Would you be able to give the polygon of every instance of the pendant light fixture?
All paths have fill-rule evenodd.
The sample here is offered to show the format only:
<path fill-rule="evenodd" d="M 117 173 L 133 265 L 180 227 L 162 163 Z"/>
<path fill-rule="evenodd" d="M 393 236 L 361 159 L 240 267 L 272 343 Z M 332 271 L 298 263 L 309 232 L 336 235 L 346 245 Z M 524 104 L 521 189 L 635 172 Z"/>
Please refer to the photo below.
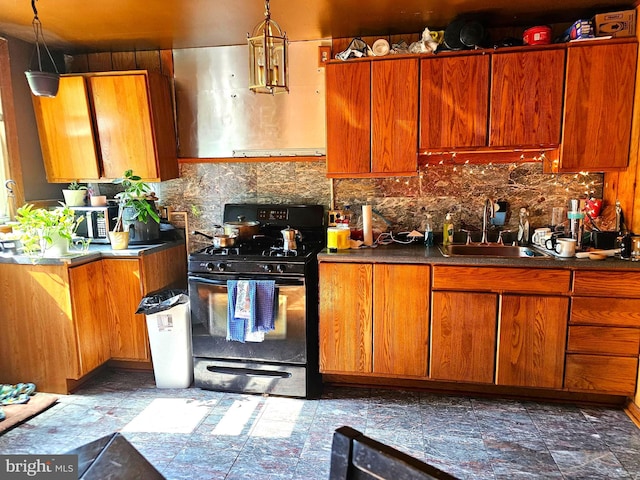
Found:
<path fill-rule="evenodd" d="M 33 10 L 34 16 L 32 23 L 35 36 L 35 53 L 37 57 L 38 65 L 38 71 L 30 70 L 25 72 L 32 93 L 37 96 L 50 97 L 56 97 L 59 85 L 59 73 L 54 60 L 45 42 L 42 29 L 42 25 L 39 19 L 37 10 L 35 4 L 35 0 L 31 0 L 31 5 Z M 42 66 L 42 59 L 41 54 L 40 41 L 53 66 L 55 73 L 43 71 Z"/>
<path fill-rule="evenodd" d="M 275 21 L 270 18 L 269 0 L 265 0 L 265 19 L 254 28 L 253 33 L 248 39 L 249 53 L 249 67 L 250 89 L 255 93 L 263 93 L 270 94 L 288 92 L 288 41 L 286 35 Z"/>

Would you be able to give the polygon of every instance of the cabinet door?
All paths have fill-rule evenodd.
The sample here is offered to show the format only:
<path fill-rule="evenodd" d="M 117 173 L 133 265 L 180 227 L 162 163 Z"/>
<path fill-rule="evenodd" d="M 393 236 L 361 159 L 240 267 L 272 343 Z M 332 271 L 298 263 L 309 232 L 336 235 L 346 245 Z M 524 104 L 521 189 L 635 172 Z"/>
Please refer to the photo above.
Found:
<path fill-rule="evenodd" d="M 625 44 L 585 45 L 568 47 L 567 61 L 564 118 L 560 164 L 560 171 L 598 171 L 624 168 L 628 165 L 637 55 L 637 46 L 634 42 Z"/>
<path fill-rule="evenodd" d="M 327 64 L 325 70 L 326 94 L 327 170 L 328 174 L 361 173 L 369 173 L 370 169 L 371 145 L 370 147 L 371 131 L 371 77 L 370 62 L 360 62 Z"/>
<path fill-rule="evenodd" d="M 562 388 L 569 299 L 565 297 L 522 296 L 506 294 L 502 296 L 496 383 L 500 385 L 551 388 Z"/>
<path fill-rule="evenodd" d="M 463 381 L 478 383 L 493 383 L 494 377 L 496 341 L 497 294 L 436 291 L 432 294 L 432 307 L 431 378 L 437 380 Z"/>
<path fill-rule="evenodd" d="M 142 74 L 102 76 L 90 76 L 89 81 L 95 114 L 96 127 L 99 135 L 104 178 L 120 178 L 127 169 L 132 169 L 136 175 L 146 179 L 159 177 L 156 162 L 156 153 L 146 76 Z"/>
<path fill-rule="evenodd" d="M 558 145 L 560 140 L 564 78 L 564 68 L 565 54 L 564 50 L 546 50 L 541 51 L 494 54 L 492 59 L 490 130 L 489 145 L 498 147 L 511 146 L 529 146 Z"/>
<path fill-rule="evenodd" d="M 76 180 L 96 180 L 100 178 L 99 162 L 94 137 L 90 105 L 85 80 L 82 76 L 65 76 L 60 78 L 59 90 L 57 96 L 52 98 L 32 96 L 35 114 L 47 180 L 52 183 L 70 182 Z"/>
<path fill-rule="evenodd" d="M 69 269 L 69 279 L 73 316 L 76 334 L 76 346 L 79 356 L 79 368 L 77 372 L 70 373 L 71 378 L 77 379 L 109 360 L 110 356 L 110 327 L 108 321 L 103 278 L 102 261 L 95 261 L 90 263 L 74 267 Z"/>
<path fill-rule="evenodd" d="M 388 60 L 371 62 L 372 85 L 371 89 L 372 119 L 372 148 L 371 169 L 372 173 L 404 173 L 417 172 L 417 153 L 418 143 L 417 139 L 418 117 L 418 59 L 404 59 L 402 60 Z"/>
<path fill-rule="evenodd" d="M 319 264 L 319 320 L 320 372 L 371 373 L 372 367 L 372 264 L 326 263 Z"/>
<path fill-rule="evenodd" d="M 373 315 L 373 373 L 404 375 L 427 377 L 427 371 L 429 332 L 429 283 L 430 267 L 423 265 L 393 265 L 375 264 L 374 271 L 373 296 L 374 300 Z"/>
<path fill-rule="evenodd" d="M 468 147 L 482 147 L 487 145 L 487 135 L 489 87 L 489 56 L 464 56 L 422 59 L 420 66 L 421 71 L 420 92 L 420 149 Z"/>
<path fill-rule="evenodd" d="M 102 259 L 103 267 L 104 283 L 108 309 L 111 321 L 111 355 L 114 360 L 150 361 L 150 357 L 145 315 L 140 314 L 136 315 L 135 312 L 143 296 L 140 275 L 139 259 Z"/>

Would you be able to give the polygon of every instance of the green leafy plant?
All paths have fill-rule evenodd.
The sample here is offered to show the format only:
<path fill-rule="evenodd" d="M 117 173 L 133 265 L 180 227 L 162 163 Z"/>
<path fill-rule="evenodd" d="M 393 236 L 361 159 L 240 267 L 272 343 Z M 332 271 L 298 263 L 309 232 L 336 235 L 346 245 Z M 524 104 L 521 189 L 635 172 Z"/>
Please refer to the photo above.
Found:
<path fill-rule="evenodd" d="M 26 204 L 18 209 L 16 213 L 16 219 L 19 224 L 20 238 L 24 253 L 31 256 L 43 255 L 48 248 L 52 246 L 58 236 L 70 242 L 80 223 L 85 219 L 81 216 L 76 218 L 73 210 L 61 202 L 59 206 L 53 209 L 36 208 L 31 204 Z"/>
<path fill-rule="evenodd" d="M 79 184 L 77 181 L 73 181 L 67 186 L 67 190 L 87 190 L 87 187 Z"/>
<path fill-rule="evenodd" d="M 149 216 L 159 224 L 160 218 L 153 205 L 153 198 L 150 185 L 145 182 L 131 170 L 126 170 L 123 177 L 113 181 L 113 183 L 121 185 L 125 190 L 115 195 L 120 207 L 116 223 L 114 227 L 114 231 L 124 231 L 123 217 L 125 208 L 129 208 L 133 213 L 128 220 L 138 220 L 147 224 Z"/>

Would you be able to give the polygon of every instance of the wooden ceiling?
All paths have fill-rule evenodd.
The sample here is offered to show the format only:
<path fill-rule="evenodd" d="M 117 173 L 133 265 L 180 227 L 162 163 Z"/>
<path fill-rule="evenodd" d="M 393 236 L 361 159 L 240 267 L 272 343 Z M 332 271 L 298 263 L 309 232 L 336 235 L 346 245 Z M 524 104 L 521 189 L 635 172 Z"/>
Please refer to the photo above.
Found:
<path fill-rule="evenodd" d="M 36 5 L 48 46 L 70 52 L 112 51 L 136 49 L 180 48 L 244 44 L 248 33 L 264 18 L 264 0 L 112 0 L 101 2 L 82 0 L 37 0 Z M 334 0 L 271 0 L 271 14 L 292 41 L 317 39 L 420 32 L 425 28 L 442 29 L 459 14 L 481 14 L 488 26 L 529 26 L 545 23 L 561 23 L 589 17 L 595 13 L 630 8 L 634 2 L 626 0 Z M 2 0 L 0 11 L 0 33 L 33 43 L 31 0 Z"/>

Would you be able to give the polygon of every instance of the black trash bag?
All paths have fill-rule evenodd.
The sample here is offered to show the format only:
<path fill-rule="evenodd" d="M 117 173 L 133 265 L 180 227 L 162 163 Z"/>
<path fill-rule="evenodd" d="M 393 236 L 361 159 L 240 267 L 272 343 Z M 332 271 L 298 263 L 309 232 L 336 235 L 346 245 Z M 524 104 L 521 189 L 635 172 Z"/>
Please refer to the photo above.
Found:
<path fill-rule="evenodd" d="M 149 315 L 168 310 L 180 304 L 189 303 L 189 298 L 185 290 L 175 289 L 169 289 L 163 291 L 155 292 L 144 297 L 141 301 L 135 313 L 138 314 L 145 314 Z"/>

